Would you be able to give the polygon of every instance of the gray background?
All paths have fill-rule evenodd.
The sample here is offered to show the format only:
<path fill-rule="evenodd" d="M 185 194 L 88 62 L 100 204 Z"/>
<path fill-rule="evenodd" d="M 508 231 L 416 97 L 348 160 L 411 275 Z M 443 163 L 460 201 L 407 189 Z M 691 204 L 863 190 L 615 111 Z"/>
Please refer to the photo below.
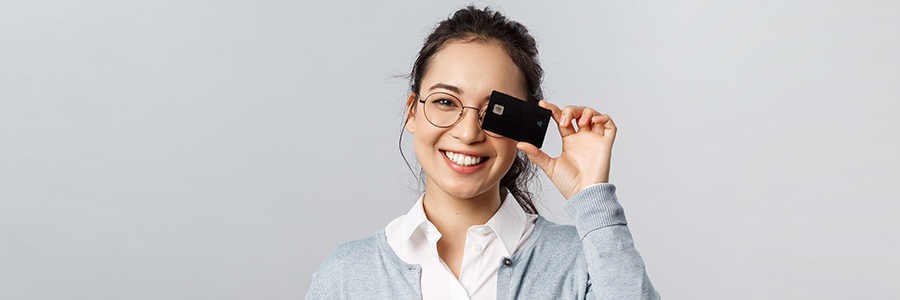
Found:
<path fill-rule="evenodd" d="M 403 78 L 430 27 L 466 3 L 276 1 L 0 1 L 0 299 L 298 299 L 305 294 L 313 271 L 338 244 L 371 234 L 408 210 L 418 195 L 416 183 L 396 149 L 407 85 Z M 528 25 L 538 40 L 546 73 L 546 99 L 561 105 L 589 105 L 612 115 L 619 127 L 611 176 L 654 285 L 666 298 L 737 299 L 887 299 L 900 297 L 900 226 L 893 217 L 898 216 L 900 75 L 900 4 L 895 1 L 611 1 L 478 3 L 499 6 L 512 18 Z M 541 209 L 548 218 L 568 224 L 561 197 L 544 178 Z M 553 155 L 560 153 L 558 133 L 551 133 L 545 148 Z"/>

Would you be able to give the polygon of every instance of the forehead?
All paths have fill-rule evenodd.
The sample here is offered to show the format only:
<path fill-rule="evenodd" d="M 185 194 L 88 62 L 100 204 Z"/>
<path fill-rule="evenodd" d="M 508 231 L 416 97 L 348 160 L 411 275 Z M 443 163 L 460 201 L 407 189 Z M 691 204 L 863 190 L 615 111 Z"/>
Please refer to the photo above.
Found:
<path fill-rule="evenodd" d="M 432 58 L 421 84 L 421 93 L 428 94 L 436 86 L 448 85 L 459 88 L 459 95 L 474 94 L 480 94 L 489 95 L 491 91 L 496 90 L 525 99 L 524 75 L 501 46 L 491 42 L 471 41 L 447 42 Z"/>

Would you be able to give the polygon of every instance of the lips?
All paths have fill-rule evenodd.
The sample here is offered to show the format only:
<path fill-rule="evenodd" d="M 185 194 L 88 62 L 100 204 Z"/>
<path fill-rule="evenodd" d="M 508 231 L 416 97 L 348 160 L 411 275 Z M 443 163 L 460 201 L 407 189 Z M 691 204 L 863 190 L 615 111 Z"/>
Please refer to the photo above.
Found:
<path fill-rule="evenodd" d="M 460 166 L 467 167 L 475 166 L 481 164 L 488 159 L 487 157 L 475 156 L 443 150 L 443 153 L 445 157 L 455 164 Z"/>

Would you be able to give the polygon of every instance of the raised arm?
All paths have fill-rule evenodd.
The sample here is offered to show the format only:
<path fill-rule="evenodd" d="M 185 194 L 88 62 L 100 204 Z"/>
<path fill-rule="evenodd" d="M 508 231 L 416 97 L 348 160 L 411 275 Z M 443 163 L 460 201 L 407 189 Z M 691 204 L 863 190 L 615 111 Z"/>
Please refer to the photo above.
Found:
<path fill-rule="evenodd" d="M 589 299 L 658 299 L 659 295 L 652 285 L 646 273 L 643 259 L 635 248 L 631 234 L 628 228 L 623 208 L 618 202 L 615 193 L 615 185 L 608 183 L 601 183 L 585 188 L 566 202 L 565 209 L 575 221 L 576 228 L 581 239 L 590 277 L 590 289 L 587 294 Z"/>
<path fill-rule="evenodd" d="M 562 152 L 559 157 L 553 158 L 531 144 L 520 142 L 517 147 L 527 153 L 531 160 L 543 170 L 566 199 L 565 209 L 575 221 L 577 230 L 582 241 L 590 278 L 590 287 L 587 293 L 587 299 L 658 299 L 659 295 L 649 281 L 642 258 L 635 248 L 625 217 L 623 208 L 617 201 L 614 185 L 609 183 L 609 173 L 612 148 L 617 129 L 610 116 L 586 107 L 568 106 L 563 109 L 542 100 L 540 106 L 551 110 L 553 118 L 557 123 L 563 141 Z M 574 119 L 578 129 L 571 123 Z"/>

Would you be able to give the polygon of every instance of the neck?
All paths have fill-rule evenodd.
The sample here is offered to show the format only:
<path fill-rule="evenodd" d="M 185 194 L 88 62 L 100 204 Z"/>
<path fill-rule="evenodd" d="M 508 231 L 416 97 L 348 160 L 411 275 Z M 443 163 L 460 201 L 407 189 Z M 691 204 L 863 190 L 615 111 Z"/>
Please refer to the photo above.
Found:
<path fill-rule="evenodd" d="M 502 203 L 499 194 L 499 183 L 486 192 L 471 198 L 460 198 L 447 194 L 440 188 L 429 181 L 426 185 L 426 191 L 423 201 L 423 205 L 426 216 L 444 236 L 452 236 L 465 235 L 469 227 L 476 225 L 484 225 L 496 213 Z"/>

